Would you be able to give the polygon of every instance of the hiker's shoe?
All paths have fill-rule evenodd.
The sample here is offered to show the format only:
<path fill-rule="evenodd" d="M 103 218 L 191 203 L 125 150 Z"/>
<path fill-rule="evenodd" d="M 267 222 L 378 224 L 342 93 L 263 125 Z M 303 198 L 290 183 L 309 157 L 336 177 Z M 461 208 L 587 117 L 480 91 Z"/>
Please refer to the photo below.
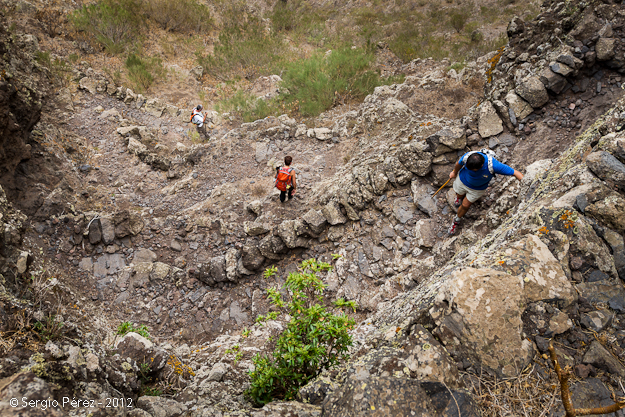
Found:
<path fill-rule="evenodd" d="M 458 229 L 459 223 L 458 221 L 453 221 L 451 226 L 448 231 L 449 236 L 450 235 L 454 235 Z"/>
<path fill-rule="evenodd" d="M 458 208 L 461 206 L 462 202 L 463 199 L 459 197 L 456 196 L 454 203 L 454 205 L 457 209 Z"/>

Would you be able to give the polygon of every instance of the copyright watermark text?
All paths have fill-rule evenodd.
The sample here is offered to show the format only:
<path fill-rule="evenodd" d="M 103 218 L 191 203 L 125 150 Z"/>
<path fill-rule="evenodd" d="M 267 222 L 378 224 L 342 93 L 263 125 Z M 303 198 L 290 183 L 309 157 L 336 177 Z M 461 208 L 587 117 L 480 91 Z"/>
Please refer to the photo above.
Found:
<path fill-rule="evenodd" d="M 64 397 L 60 400 L 53 399 L 33 400 L 26 397 L 21 398 L 11 398 L 9 402 L 10 406 L 14 408 L 36 408 L 44 411 L 51 408 L 116 408 L 120 407 L 131 408 L 133 407 L 132 398 L 117 398 L 83 399 Z"/>

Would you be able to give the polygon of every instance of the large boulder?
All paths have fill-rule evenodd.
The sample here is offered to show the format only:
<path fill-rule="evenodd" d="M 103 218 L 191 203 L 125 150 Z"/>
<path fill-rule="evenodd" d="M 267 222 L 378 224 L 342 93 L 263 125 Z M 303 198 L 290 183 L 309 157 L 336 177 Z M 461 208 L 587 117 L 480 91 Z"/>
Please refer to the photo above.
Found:
<path fill-rule="evenodd" d="M 260 241 L 259 245 L 259 249 L 262 255 L 267 258 L 273 260 L 279 260 L 282 254 L 286 252 L 287 248 L 285 244 L 282 239 L 278 236 L 272 235 L 268 235 Z"/>
<path fill-rule="evenodd" d="M 587 157 L 586 162 L 591 171 L 601 179 L 612 183 L 620 188 L 621 190 L 625 189 L 625 165 L 610 153 L 603 151 L 593 152 Z"/>
<path fill-rule="evenodd" d="M 431 219 L 422 219 L 417 222 L 414 229 L 414 236 L 416 240 L 416 244 L 420 247 L 425 248 L 431 248 L 435 245 L 437 240 L 436 229 L 436 221 Z"/>
<path fill-rule="evenodd" d="M 323 415 L 349 417 L 381 417 L 392 416 L 396 417 L 461 415 L 467 417 L 478 417 L 477 409 L 467 393 L 460 391 L 451 391 L 445 384 L 433 382 L 424 382 L 414 379 L 391 376 L 371 376 L 367 377 L 353 377 L 347 380 L 340 389 L 335 391 L 324 400 L 323 407 Z"/>
<path fill-rule="evenodd" d="M 265 258 L 262 254 L 257 246 L 251 245 L 244 245 L 241 252 L 241 258 L 243 266 L 247 269 L 254 271 L 259 269 L 263 265 Z"/>
<path fill-rule="evenodd" d="M 431 171 L 432 156 L 431 152 L 427 152 L 428 144 L 422 141 L 413 141 L 409 143 L 402 145 L 398 151 L 397 156 L 402 165 L 411 172 L 419 176 L 425 176 Z"/>
<path fill-rule="evenodd" d="M 478 127 L 479 134 L 484 138 L 496 135 L 503 131 L 503 124 L 494 107 L 490 101 L 486 101 L 479 106 Z"/>
<path fill-rule="evenodd" d="M 323 214 L 319 210 L 310 209 L 307 213 L 302 216 L 302 220 L 311 230 L 314 234 L 318 234 L 322 233 L 327 226 L 327 221 Z"/>
<path fill-rule="evenodd" d="M 460 127 L 452 127 L 443 129 L 436 134 L 439 136 L 439 141 L 444 145 L 454 150 L 459 150 L 465 148 L 467 143 L 466 134 L 465 130 Z"/>
<path fill-rule="evenodd" d="M 534 108 L 539 108 L 543 105 L 548 102 L 549 98 L 546 88 L 537 76 L 529 76 L 518 83 L 515 89 L 515 92 L 524 99 Z"/>
<path fill-rule="evenodd" d="M 542 70 L 539 74 L 540 81 L 542 82 L 544 86 L 555 94 L 559 94 L 566 87 L 567 83 L 566 78 L 560 74 L 553 71 L 553 69 L 547 67 Z"/>
<path fill-rule="evenodd" d="M 333 225 L 343 224 L 347 222 L 347 218 L 343 214 L 340 209 L 340 207 L 338 203 L 334 201 L 331 201 L 322 208 L 322 212 L 325 218 L 330 225 L 335 226 Z"/>
<path fill-rule="evenodd" d="M 577 296 L 559 262 L 538 237 L 531 235 L 512 245 L 496 258 L 501 260 L 496 267 L 503 270 L 466 268 L 454 271 L 439 290 L 434 306 L 429 310 L 438 327 L 434 332 L 454 357 L 477 362 L 502 376 L 512 376 L 531 362 L 534 352 L 533 344 L 524 337 L 521 317 L 527 305 L 538 301 L 557 300 L 564 306 L 572 305 Z"/>
<path fill-rule="evenodd" d="M 292 249 L 300 247 L 308 247 L 309 243 L 308 239 L 298 236 L 296 229 L 296 220 L 285 220 L 278 225 L 277 232 L 278 236 L 280 237 L 286 246 L 288 248 Z"/>
<path fill-rule="evenodd" d="M 524 119 L 532 113 L 533 109 L 527 102 L 517 95 L 514 91 L 510 91 L 505 97 L 505 101 L 513 112 L 517 120 L 520 121 Z"/>
<path fill-rule="evenodd" d="M 385 173 L 388 179 L 392 184 L 399 185 L 406 185 L 411 179 L 413 175 L 410 171 L 407 170 L 397 157 L 393 156 L 388 156 L 385 160 L 383 165 Z"/>

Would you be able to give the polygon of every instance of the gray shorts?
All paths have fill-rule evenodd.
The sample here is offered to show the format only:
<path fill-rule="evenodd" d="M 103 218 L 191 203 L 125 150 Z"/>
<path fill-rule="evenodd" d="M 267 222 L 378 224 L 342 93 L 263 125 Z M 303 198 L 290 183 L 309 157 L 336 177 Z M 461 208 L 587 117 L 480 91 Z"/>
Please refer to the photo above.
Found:
<path fill-rule="evenodd" d="M 453 184 L 453 188 L 456 193 L 460 195 L 466 196 L 469 201 L 473 203 L 483 196 L 487 190 L 475 190 L 468 187 L 461 181 L 458 174 Z"/>

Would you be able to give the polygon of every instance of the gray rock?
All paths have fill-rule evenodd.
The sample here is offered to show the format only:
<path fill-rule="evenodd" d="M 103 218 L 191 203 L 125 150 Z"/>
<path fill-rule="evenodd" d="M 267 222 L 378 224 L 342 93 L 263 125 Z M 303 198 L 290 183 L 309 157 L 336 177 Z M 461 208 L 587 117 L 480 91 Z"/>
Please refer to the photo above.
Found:
<path fill-rule="evenodd" d="M 398 151 L 397 156 L 401 164 L 407 169 L 416 175 L 423 176 L 427 175 L 431 171 L 432 153 L 425 151 L 429 148 L 427 142 L 417 141 L 413 141 L 409 143 L 402 145 Z"/>
<path fill-rule="evenodd" d="M 286 252 L 287 248 L 285 244 L 280 237 L 272 235 L 268 235 L 260 241 L 259 245 L 259 249 L 262 255 L 268 259 L 277 260 L 281 258 L 280 255 Z"/>
<path fill-rule="evenodd" d="M 262 212 L 262 201 L 258 200 L 254 200 L 245 204 L 245 209 L 250 212 L 255 214 L 256 216 L 260 216 Z"/>
<path fill-rule="evenodd" d="M 616 357 L 613 356 L 600 342 L 595 340 L 591 344 L 588 350 L 583 357 L 583 363 L 592 365 L 597 368 L 602 369 L 622 378 L 625 377 L 625 368 Z"/>
<path fill-rule="evenodd" d="M 149 114 L 155 117 L 160 118 L 162 115 L 165 108 L 165 106 L 160 100 L 156 99 L 149 99 L 145 102 L 144 109 L 148 114 Z"/>
<path fill-rule="evenodd" d="M 565 88 L 566 84 L 566 79 L 561 75 L 556 73 L 550 68 L 544 68 L 539 74 L 540 81 L 544 84 L 545 87 L 554 93 L 558 94 Z"/>
<path fill-rule="evenodd" d="M 239 252 L 236 248 L 231 248 L 227 250 L 225 257 L 226 276 L 229 282 L 236 282 L 239 276 L 238 271 L 238 266 Z"/>
<path fill-rule="evenodd" d="M 42 399 L 53 399 L 52 389 L 48 383 L 41 379 L 37 378 L 35 374 L 29 371 L 22 371 L 24 372 L 14 374 L 11 378 L 6 378 L 3 382 L 2 391 L 0 395 L 0 414 L 4 417 L 22 417 L 26 416 L 33 417 L 61 417 L 66 415 L 66 413 L 58 409 L 52 407 L 43 409 L 36 407 L 16 407 L 9 402 L 11 398 L 19 399 L 20 406 L 23 401 L 27 402 L 39 400 L 40 408 Z"/>
<path fill-rule="evenodd" d="M 534 108 L 539 108 L 543 105 L 548 102 L 549 98 L 547 91 L 545 87 L 538 77 L 534 76 L 529 76 L 521 81 L 515 88 L 515 92 L 526 101 Z"/>
<path fill-rule="evenodd" d="M 440 143 L 454 150 L 458 150 L 466 148 L 466 134 L 464 129 L 460 127 L 452 127 L 450 128 L 443 129 L 437 133 Z"/>
<path fill-rule="evenodd" d="M 17 273 L 21 274 L 25 273 L 31 263 L 32 263 L 34 259 L 30 252 L 26 251 L 21 251 L 16 262 Z"/>
<path fill-rule="evenodd" d="M 480 105 L 478 109 L 479 113 L 478 118 L 478 130 L 481 137 L 486 138 L 499 134 L 503 131 L 503 124 L 501 119 L 498 115 L 493 105 L 490 101 L 486 101 Z"/>
<path fill-rule="evenodd" d="M 262 254 L 257 246 L 247 244 L 242 247 L 241 253 L 241 258 L 244 268 L 254 271 L 259 269 L 263 265 L 265 258 Z"/>
<path fill-rule="evenodd" d="M 321 141 L 325 141 L 331 139 L 333 135 L 332 134 L 332 130 L 327 128 L 315 128 L 314 131 L 314 137 L 319 140 Z"/>
<path fill-rule="evenodd" d="M 586 283 L 588 282 L 577 284 L 576 288 L 579 290 L 581 296 L 585 298 L 589 302 L 593 304 L 599 303 L 608 304 L 612 298 L 616 298 L 625 299 L 625 291 L 621 286 L 608 283 L 604 281 L 598 281 L 600 282 Z"/>
<path fill-rule="evenodd" d="M 380 195 L 384 193 L 388 189 L 389 183 L 389 179 L 385 173 L 382 165 L 379 165 L 372 171 L 370 179 L 371 179 L 371 183 L 373 190 L 376 195 Z"/>
<path fill-rule="evenodd" d="M 615 48 L 616 38 L 600 38 L 597 42 L 595 46 L 595 50 L 597 55 L 597 60 L 601 61 L 605 61 L 610 60 L 615 57 Z"/>
<path fill-rule="evenodd" d="M 524 100 L 511 90 L 505 97 L 505 101 L 508 105 L 511 110 L 513 110 L 516 120 L 523 120 L 533 112 L 533 108 Z"/>
<path fill-rule="evenodd" d="M 170 242 L 170 248 L 175 251 L 177 252 L 181 252 L 182 250 L 182 246 L 180 242 L 178 240 L 174 239 Z"/>
<path fill-rule="evenodd" d="M 172 399 L 154 396 L 144 396 L 137 399 L 137 407 L 146 411 L 153 417 L 181 417 L 187 413 L 187 406 Z"/>
<path fill-rule="evenodd" d="M 393 184 L 400 185 L 400 186 L 409 183 L 413 175 L 412 172 L 408 171 L 396 156 L 388 156 L 385 160 L 383 165 L 384 171 L 389 181 Z"/>
<path fill-rule="evenodd" d="M 201 79 L 203 75 L 203 71 L 204 71 L 202 66 L 197 66 L 189 70 L 189 74 L 195 78 L 196 80 L 200 80 Z"/>
<path fill-rule="evenodd" d="M 346 380 L 341 387 L 327 396 L 323 403 L 323 415 L 350 417 L 358 417 L 362 416 L 375 417 L 443 416 L 460 415 L 467 417 L 478 417 L 477 409 L 470 396 L 465 392 L 448 389 L 447 385 L 437 382 L 425 382 L 408 378 L 385 376 L 371 376 L 364 378 L 354 376 Z"/>
<path fill-rule="evenodd" d="M 322 208 L 322 212 L 325 218 L 330 225 L 335 226 L 333 225 L 343 224 L 347 222 L 347 218 L 343 215 L 341 211 L 338 203 L 334 201 L 331 201 Z"/>
<path fill-rule="evenodd" d="M 591 171 L 600 178 L 613 183 L 618 186 L 621 190 L 625 189 L 625 165 L 612 155 L 610 153 L 603 151 L 593 152 L 587 157 L 586 162 Z"/>
<path fill-rule="evenodd" d="M 210 278 L 215 282 L 226 282 L 228 279 L 226 273 L 226 261 L 225 256 L 222 255 L 211 258 L 210 263 Z"/>
<path fill-rule="evenodd" d="M 309 243 L 308 239 L 298 236 L 295 229 L 296 223 L 294 220 L 285 220 L 280 223 L 277 228 L 277 233 L 284 243 L 286 247 L 292 249 L 300 247 L 308 247 Z"/>
<path fill-rule="evenodd" d="M 101 218 L 100 221 L 102 242 L 106 245 L 110 245 L 114 241 L 115 237 L 115 229 L 114 224 L 111 218 Z"/>
<path fill-rule="evenodd" d="M 92 221 L 91 220 L 89 227 L 89 242 L 93 245 L 94 245 L 100 242 L 102 238 L 102 235 L 100 225 L 100 219 L 96 219 Z"/>
<path fill-rule="evenodd" d="M 566 65 L 571 68 L 575 70 L 577 70 L 581 69 L 583 65 L 583 61 L 568 53 L 563 53 L 559 55 L 558 55 L 556 59 L 556 61 Z"/>
<path fill-rule="evenodd" d="M 140 248 L 134 252 L 133 262 L 136 263 L 145 262 L 152 263 L 150 262 L 155 262 L 158 258 L 158 256 L 152 251 L 148 249 L 144 248 Z"/>
<path fill-rule="evenodd" d="M 415 213 L 415 205 L 411 202 L 403 198 L 393 200 L 393 213 L 395 217 L 400 223 L 405 224 L 414 217 Z"/>
<path fill-rule="evenodd" d="M 560 75 L 564 77 L 568 77 L 570 75 L 574 73 L 574 69 L 562 63 L 556 62 L 554 62 L 550 64 L 550 69 L 555 73 Z"/>
<path fill-rule="evenodd" d="M 260 143 L 256 143 L 255 160 L 259 163 L 264 161 L 267 157 L 268 151 L 269 153 L 269 148 L 268 143 L 262 142 L 258 142 Z"/>
<path fill-rule="evenodd" d="M 613 317 L 612 313 L 606 310 L 599 310 L 597 311 L 593 311 L 582 315 L 580 322 L 583 326 L 593 331 L 598 332 L 602 331 L 606 326 L 610 325 Z"/>
<path fill-rule="evenodd" d="M 103 278 L 109 275 L 114 274 L 121 270 L 125 267 L 125 263 L 122 255 L 118 254 L 104 254 L 94 263 L 93 268 L 93 273 L 95 277 L 99 278 Z"/>
<path fill-rule="evenodd" d="M 431 187 L 427 185 L 421 184 L 417 181 L 413 181 L 411 185 L 412 198 L 418 209 L 430 216 L 434 215 L 436 211 L 436 204 L 434 200 L 430 195 Z"/>
<path fill-rule="evenodd" d="M 516 122 L 512 123 L 510 116 L 511 113 L 509 108 L 500 100 L 493 100 L 492 103 L 501 119 L 508 129 L 508 130 L 512 131 Z M 511 114 L 514 114 L 513 110 Z"/>
<path fill-rule="evenodd" d="M 437 132 L 426 139 L 427 146 L 428 152 L 431 153 L 432 157 L 436 157 L 445 153 L 451 152 L 453 150 L 442 143 L 439 136 Z"/>
<path fill-rule="evenodd" d="M 243 224 L 245 233 L 251 236 L 256 236 L 261 235 L 267 233 L 271 230 L 269 225 L 267 224 L 255 221 L 254 222 L 246 221 L 245 220 L 244 225 Z"/>
<path fill-rule="evenodd" d="M 239 301 L 234 300 L 230 306 L 230 310 L 229 314 L 231 319 L 235 320 L 236 324 L 239 326 L 250 323 L 250 319 L 247 313 L 241 309 Z"/>
<path fill-rule="evenodd" d="M 302 220 L 311 230 L 314 234 L 319 234 L 323 232 L 327 226 L 327 221 L 323 214 L 319 210 L 310 209 L 307 213 L 302 216 Z"/>
<path fill-rule="evenodd" d="M 416 240 L 418 246 L 424 248 L 431 248 L 435 245 L 437 240 L 436 229 L 436 222 L 431 219 L 422 219 L 417 222 L 414 229 L 414 236 Z"/>
<path fill-rule="evenodd" d="M 227 373 L 228 367 L 225 363 L 221 362 L 219 362 L 215 364 L 211 370 L 207 379 L 209 381 L 213 381 L 217 382 L 221 381 L 226 373 Z"/>

